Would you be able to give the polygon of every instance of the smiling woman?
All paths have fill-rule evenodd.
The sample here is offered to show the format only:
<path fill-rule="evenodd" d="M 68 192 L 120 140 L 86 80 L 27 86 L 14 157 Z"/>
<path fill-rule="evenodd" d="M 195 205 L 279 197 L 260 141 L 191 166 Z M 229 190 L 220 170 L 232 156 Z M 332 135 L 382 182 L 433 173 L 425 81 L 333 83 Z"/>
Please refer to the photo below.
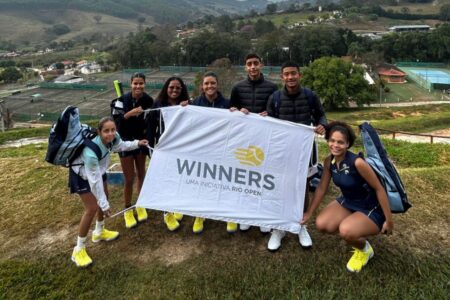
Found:
<path fill-rule="evenodd" d="M 137 139 L 143 139 L 146 134 L 147 123 L 144 117 L 143 111 L 152 107 L 153 103 L 153 99 L 149 95 L 145 93 L 145 74 L 138 72 L 131 75 L 131 92 L 126 94 L 119 98 L 119 103 L 122 103 L 121 113 L 116 119 L 118 131 L 124 140 L 129 141 Z M 130 207 L 133 193 L 133 182 L 137 176 L 137 191 L 139 192 L 143 184 L 145 173 L 145 163 L 148 152 L 148 147 L 140 147 L 131 151 L 123 151 L 119 153 L 121 164 L 125 179 L 124 198 L 125 209 Z M 147 213 L 145 209 L 140 207 L 136 207 L 137 221 L 134 216 L 133 210 L 127 210 L 124 215 L 126 228 L 131 228 L 136 226 L 138 221 L 143 221 L 147 219 Z"/>

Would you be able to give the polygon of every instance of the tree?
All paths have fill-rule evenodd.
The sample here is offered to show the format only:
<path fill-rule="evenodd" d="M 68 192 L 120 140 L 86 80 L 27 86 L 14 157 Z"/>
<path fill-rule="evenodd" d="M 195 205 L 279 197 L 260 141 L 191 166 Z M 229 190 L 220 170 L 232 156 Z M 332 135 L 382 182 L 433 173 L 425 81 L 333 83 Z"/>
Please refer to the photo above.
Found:
<path fill-rule="evenodd" d="M 59 62 L 55 63 L 55 65 L 56 69 L 61 70 L 65 69 L 64 68 L 64 64 L 60 62 Z"/>
<path fill-rule="evenodd" d="M 62 35 L 67 33 L 71 31 L 69 27 L 67 25 L 63 24 L 56 24 L 52 26 L 51 30 L 54 34 L 58 35 Z"/>
<path fill-rule="evenodd" d="M 233 31 L 234 27 L 233 21 L 231 20 L 230 16 L 226 15 L 223 15 L 215 19 L 215 27 L 218 32 L 229 32 L 229 33 Z"/>
<path fill-rule="evenodd" d="M 315 15 L 309 15 L 307 18 L 310 22 L 314 22 L 316 18 Z"/>
<path fill-rule="evenodd" d="M 141 16 L 140 17 L 139 16 L 137 20 L 138 22 L 138 29 L 141 30 L 142 30 L 142 27 L 146 19 L 145 17 Z"/>
<path fill-rule="evenodd" d="M 254 29 L 257 35 L 259 36 L 266 33 L 274 31 L 276 28 L 274 24 L 269 20 L 266 21 L 262 19 L 258 19 L 256 23 L 255 24 Z"/>
<path fill-rule="evenodd" d="M 450 4 L 445 4 L 441 6 L 440 11 L 440 19 L 445 21 L 449 21 L 450 19 Z"/>
<path fill-rule="evenodd" d="M 6 83 L 14 83 L 18 81 L 19 79 L 23 77 L 23 76 L 19 70 L 16 69 L 18 68 L 12 67 L 6 67 L 0 74 L 0 82 L 1 80 L 4 81 Z"/>
<path fill-rule="evenodd" d="M 271 3 L 267 5 L 266 8 L 266 12 L 269 14 L 274 14 L 277 10 L 277 4 L 275 3 Z"/>
<path fill-rule="evenodd" d="M 356 102 L 358 106 L 372 102 L 375 95 L 367 82 L 364 78 L 364 70 L 362 67 L 346 62 L 339 58 L 333 57 L 324 57 L 314 61 L 310 66 L 303 71 L 302 81 L 302 85 L 312 88 L 318 94 L 322 100 L 326 109 L 335 109 L 341 107 L 348 107 L 350 100 Z"/>
<path fill-rule="evenodd" d="M 401 10 L 402 13 L 405 14 L 409 14 L 410 10 L 408 7 L 402 7 Z"/>
<path fill-rule="evenodd" d="M 98 24 L 99 24 L 102 18 L 102 16 L 100 15 L 94 15 L 93 18 L 96 22 Z"/>

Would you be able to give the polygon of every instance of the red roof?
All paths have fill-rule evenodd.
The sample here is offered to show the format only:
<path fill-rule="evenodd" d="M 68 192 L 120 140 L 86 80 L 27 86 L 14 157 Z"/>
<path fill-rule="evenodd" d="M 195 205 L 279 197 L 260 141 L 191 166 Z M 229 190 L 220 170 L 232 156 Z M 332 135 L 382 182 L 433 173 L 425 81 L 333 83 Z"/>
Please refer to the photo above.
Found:
<path fill-rule="evenodd" d="M 378 72 L 379 75 L 390 76 L 396 76 L 401 77 L 406 76 L 406 73 L 400 71 L 393 68 L 392 68 L 388 70 L 386 69 L 380 69 Z"/>

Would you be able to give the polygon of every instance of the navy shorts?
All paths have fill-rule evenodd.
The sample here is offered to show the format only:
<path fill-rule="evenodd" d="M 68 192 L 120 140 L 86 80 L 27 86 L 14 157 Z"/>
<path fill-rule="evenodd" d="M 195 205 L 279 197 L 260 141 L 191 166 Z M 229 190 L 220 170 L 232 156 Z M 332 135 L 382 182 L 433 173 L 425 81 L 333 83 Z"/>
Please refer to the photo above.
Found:
<path fill-rule="evenodd" d="M 129 151 L 125 151 L 119 152 L 119 157 L 124 158 L 122 157 L 135 156 L 142 153 L 143 154 L 148 155 L 149 153 L 149 149 L 146 147 L 140 147 L 134 150 Z"/>
<path fill-rule="evenodd" d="M 84 194 L 85 193 L 91 192 L 90 186 L 88 181 L 83 179 L 83 178 L 72 170 L 72 168 L 69 168 L 69 183 L 70 193 Z M 107 174 L 106 173 L 102 175 L 103 182 L 106 182 L 107 178 Z"/>
<path fill-rule="evenodd" d="M 381 230 L 385 221 L 385 217 L 380 205 L 378 204 L 376 205 L 372 208 L 364 208 L 359 205 L 354 201 L 349 200 L 347 199 L 342 195 L 337 198 L 336 199 L 339 204 L 353 213 L 354 212 L 360 212 L 369 217 L 378 227 L 381 232 Z"/>

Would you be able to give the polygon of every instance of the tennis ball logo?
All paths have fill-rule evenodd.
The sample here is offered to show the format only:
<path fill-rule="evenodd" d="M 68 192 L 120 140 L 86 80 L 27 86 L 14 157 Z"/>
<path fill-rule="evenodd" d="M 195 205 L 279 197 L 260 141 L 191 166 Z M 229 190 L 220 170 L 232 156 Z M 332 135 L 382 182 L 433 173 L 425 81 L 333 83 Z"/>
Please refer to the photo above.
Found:
<path fill-rule="evenodd" d="M 261 148 L 254 146 L 250 146 L 247 148 L 237 148 L 235 152 L 234 153 L 236 158 L 242 165 L 255 166 L 260 166 L 264 160 L 265 156 L 264 157 L 264 153 Z"/>

